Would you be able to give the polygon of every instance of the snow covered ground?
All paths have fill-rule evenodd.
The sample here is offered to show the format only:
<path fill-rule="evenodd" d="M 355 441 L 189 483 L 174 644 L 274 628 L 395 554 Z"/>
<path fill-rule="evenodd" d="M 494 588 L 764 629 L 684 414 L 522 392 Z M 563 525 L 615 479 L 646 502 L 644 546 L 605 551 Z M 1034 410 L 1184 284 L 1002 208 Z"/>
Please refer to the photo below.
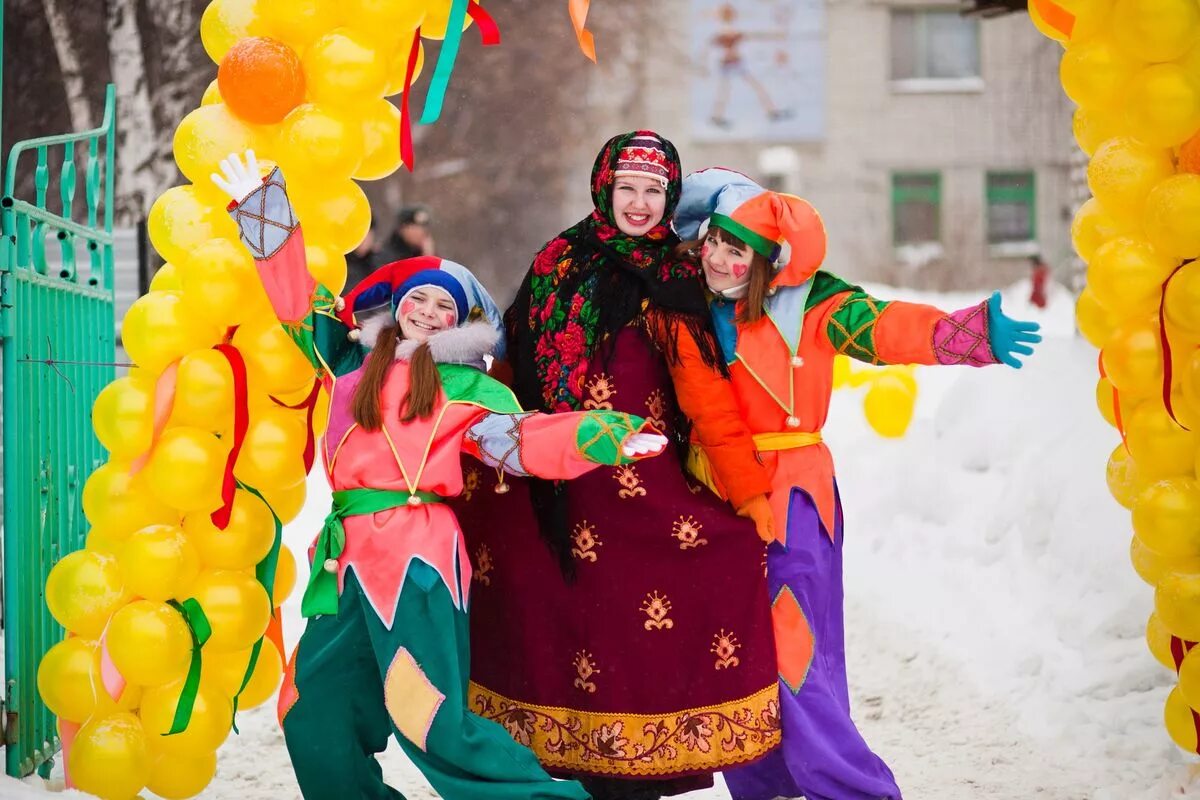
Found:
<path fill-rule="evenodd" d="M 1146 800 L 1200 796 L 1200 767 L 1171 744 L 1162 725 L 1162 706 L 1173 677 L 1154 662 L 1142 638 L 1153 595 L 1128 565 L 1129 514 L 1108 497 L 1103 466 L 1117 438 L 1094 410 L 1095 351 L 1072 335 L 1072 300 L 1064 290 L 1053 294 L 1050 308 L 1040 312 L 1025 305 L 1026 285 L 1006 293 L 1005 310 L 1042 321 L 1048 338 L 1024 370 L 920 369 L 917 415 L 905 439 L 884 441 L 872 433 L 861 416 L 861 391 L 838 392 L 825 436 L 835 454 L 846 513 L 846 579 L 849 670 L 856 715 L 869 742 L 891 765 L 907 797 L 922 800 L 1043 798 L 1047 800 Z M 288 800 L 299 797 L 271 707 L 241 714 L 241 736 L 231 737 L 221 752 L 218 776 L 201 797 Z M 308 511 L 285 532 L 293 551 L 302 553 L 324 516 L 328 491 L 319 475 L 313 478 Z M 436 797 L 394 746 L 383 757 L 385 774 L 413 800 Z M 879 296 L 928 301 L 950 310 L 979 301 L 975 295 L 927 295 L 872 286 Z M 0 797 L 45 798 L 44 789 L 0 781 Z M 297 594 L 285 609 L 287 638 L 294 642 L 300 631 Z M 690 800 L 728 798 L 721 786 L 686 796 Z"/>

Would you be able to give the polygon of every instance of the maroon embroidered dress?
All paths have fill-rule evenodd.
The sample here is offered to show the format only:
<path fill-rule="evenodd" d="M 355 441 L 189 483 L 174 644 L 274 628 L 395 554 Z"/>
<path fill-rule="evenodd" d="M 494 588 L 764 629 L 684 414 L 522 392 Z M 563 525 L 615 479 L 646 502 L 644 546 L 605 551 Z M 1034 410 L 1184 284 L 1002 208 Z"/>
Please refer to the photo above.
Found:
<path fill-rule="evenodd" d="M 530 747 L 551 773 L 663 778 L 715 771 L 757 759 L 779 743 L 779 722 L 772 631 L 764 573 L 764 549 L 750 522 L 734 516 L 728 505 L 685 480 L 674 448 L 657 458 L 628 468 L 603 469 L 565 484 L 576 568 L 575 581 L 568 584 L 539 534 L 525 483 L 507 478 L 508 493 L 495 493 L 496 474 L 466 462 L 466 490 L 454 504 L 474 563 L 471 710 L 504 725 L 517 741 Z M 618 334 L 609 363 L 590 368 L 585 383 L 585 408 L 607 408 L 641 414 L 670 435 L 676 403 L 665 364 L 640 328 L 630 327 Z"/>

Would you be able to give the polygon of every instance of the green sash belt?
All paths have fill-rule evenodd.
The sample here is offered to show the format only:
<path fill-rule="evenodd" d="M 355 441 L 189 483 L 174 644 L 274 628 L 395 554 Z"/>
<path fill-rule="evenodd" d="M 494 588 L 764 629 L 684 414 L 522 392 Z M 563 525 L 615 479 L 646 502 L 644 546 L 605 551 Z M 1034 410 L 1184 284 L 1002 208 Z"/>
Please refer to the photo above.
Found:
<path fill-rule="evenodd" d="M 338 577 L 337 560 L 345 547 L 345 532 L 342 520 L 347 517 L 370 514 L 393 508 L 443 502 L 439 495 L 419 490 L 415 492 L 362 488 L 332 492 L 333 504 L 316 542 L 308 583 L 302 599 L 302 616 L 307 617 L 324 614 L 336 615 L 338 610 Z"/>

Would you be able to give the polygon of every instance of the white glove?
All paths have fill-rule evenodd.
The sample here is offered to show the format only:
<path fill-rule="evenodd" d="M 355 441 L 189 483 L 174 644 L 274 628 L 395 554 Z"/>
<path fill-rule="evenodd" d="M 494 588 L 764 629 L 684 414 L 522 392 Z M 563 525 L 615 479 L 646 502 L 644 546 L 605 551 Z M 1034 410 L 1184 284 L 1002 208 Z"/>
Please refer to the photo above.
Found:
<path fill-rule="evenodd" d="M 245 152 L 246 164 L 242 163 L 241 157 L 236 153 L 231 154 L 220 162 L 222 175 L 214 173 L 210 175 L 212 182 L 235 201 L 240 202 L 261 186 L 263 182 L 259 176 L 259 168 L 253 149 Z"/>
<path fill-rule="evenodd" d="M 622 446 L 622 453 L 627 459 L 650 454 L 656 455 L 666 447 L 668 439 L 662 435 L 647 433 L 634 433 L 627 438 Z"/>

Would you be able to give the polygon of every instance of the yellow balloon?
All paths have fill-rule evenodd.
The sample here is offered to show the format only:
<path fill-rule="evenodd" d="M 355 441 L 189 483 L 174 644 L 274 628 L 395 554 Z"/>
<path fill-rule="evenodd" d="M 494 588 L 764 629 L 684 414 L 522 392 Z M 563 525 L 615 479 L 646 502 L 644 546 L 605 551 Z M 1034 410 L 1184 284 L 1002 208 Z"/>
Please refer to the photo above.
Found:
<path fill-rule="evenodd" d="M 411 46 L 411 38 L 405 37 L 394 44 L 388 62 L 386 87 L 384 91 L 385 98 L 403 93 L 408 61 Z M 422 42 L 418 42 L 418 54 L 412 78 L 414 84 L 423 71 L 425 60 L 425 50 Z"/>
<path fill-rule="evenodd" d="M 1091 38 L 1104 29 L 1114 0 L 1057 0 L 1059 4 L 1074 15 L 1075 20 L 1071 36 L 1071 44 L 1083 42 Z M 1061 43 L 1066 43 L 1066 36 L 1045 22 L 1038 11 L 1035 4 L 1030 4 L 1028 10 L 1031 20 L 1041 33 L 1050 38 Z"/>
<path fill-rule="evenodd" d="M 131 475 L 129 463 L 109 462 L 95 470 L 85 484 L 82 496 L 82 504 L 85 515 L 95 530 L 102 530 L 109 536 L 123 539 L 135 531 L 154 524 L 179 524 L 180 515 L 152 494 L 143 474 Z"/>
<path fill-rule="evenodd" d="M 362 125 L 364 144 L 364 159 L 353 176 L 358 180 L 374 180 L 386 177 L 396 171 L 401 166 L 400 141 L 400 112 L 393 104 L 384 99 L 369 102 L 365 110 Z"/>
<path fill-rule="evenodd" d="M 113 531 L 101 528 L 90 528 L 85 541 L 85 549 L 94 552 L 117 557 L 121 551 L 131 532 L 127 531 Z"/>
<path fill-rule="evenodd" d="M 212 0 L 203 13 L 200 24 L 200 37 L 205 50 L 214 63 L 219 64 L 227 52 L 238 40 L 255 34 L 258 26 L 256 11 L 256 0 Z"/>
<path fill-rule="evenodd" d="M 1149 396 L 1161 391 L 1163 376 L 1163 360 L 1158 323 L 1151 319 L 1128 321 L 1114 331 L 1102 350 L 1102 360 L 1106 375 L 1121 392 L 1136 396 Z"/>
<path fill-rule="evenodd" d="M 290 112 L 280 124 L 276 154 L 289 182 L 289 193 L 295 203 L 297 192 L 303 193 L 305 185 L 312 182 L 311 192 L 323 192 L 327 181 L 350 178 L 360 165 L 364 154 L 364 146 L 361 125 L 349 112 L 306 102 Z M 301 215 L 301 223 L 309 222 Z"/>
<path fill-rule="evenodd" d="M 158 291 L 182 291 L 182 285 L 178 269 L 172 263 L 166 263 L 155 272 L 149 287 L 149 291 L 153 292 Z"/>
<path fill-rule="evenodd" d="M 213 239 L 198 246 L 188 258 L 180 263 L 184 305 L 190 314 L 222 329 L 240 324 L 253 315 L 260 314 L 267 301 L 252 256 L 240 243 L 226 239 Z"/>
<path fill-rule="evenodd" d="M 212 687 L 200 682 L 188 727 L 178 734 L 164 736 L 171 728 L 183 685 L 181 680 L 170 684 L 145 689 L 139 711 L 139 716 L 150 738 L 151 751 L 155 756 L 172 755 L 196 758 L 213 752 L 224 742 L 231 730 L 233 711 L 231 700 Z M 201 659 L 208 655 L 206 646 Z"/>
<path fill-rule="evenodd" d="M 1078 327 L 1085 339 L 1096 348 L 1103 348 L 1115 329 L 1116 323 L 1112 316 L 1099 302 L 1089 288 L 1085 287 L 1077 300 L 1075 317 Z"/>
<path fill-rule="evenodd" d="M 282 660 L 273 643 L 264 641 L 249 681 L 238 697 L 238 711 L 255 707 L 268 701 L 278 688 L 282 674 Z M 252 651 L 248 649 L 234 653 L 215 653 L 206 657 L 204 664 L 204 679 L 219 687 L 225 695 L 232 697 L 241 689 Z"/>
<path fill-rule="evenodd" d="M 266 503 L 247 491 L 238 488 L 235 493 L 228 526 L 222 531 L 213 524 L 210 516 L 202 513 L 188 515 L 184 521 L 184 529 L 195 544 L 205 567 L 236 570 L 254 566 L 268 554 L 274 542 L 275 534 L 274 519 Z"/>
<path fill-rule="evenodd" d="M 371 224 L 371 213 L 369 203 L 361 188 L 352 181 L 347 180 L 328 183 L 318 191 L 307 188 L 292 194 L 298 217 L 304 227 L 307 241 L 344 253 L 351 251 L 361 243 L 366 236 Z"/>
<path fill-rule="evenodd" d="M 1194 409 L 1200 409 L 1200 349 L 1193 349 L 1187 357 L 1179 365 L 1179 374 L 1178 379 L 1180 383 L 1181 393 L 1186 403 Z"/>
<path fill-rule="evenodd" d="M 138 717 L 128 711 L 120 711 L 88 721 L 77 732 L 67 760 L 67 769 L 76 788 L 107 800 L 129 800 L 144 788 L 150 772 L 147 735 Z"/>
<path fill-rule="evenodd" d="M 351 107 L 380 98 L 387 86 L 387 61 L 372 37 L 351 28 L 338 28 L 323 34 L 307 48 L 302 57 L 308 95 L 312 101 L 330 106 Z"/>
<path fill-rule="evenodd" d="M 341 16 L 341 4 L 336 0 L 257 0 L 263 34 L 284 42 L 300 53 L 321 35 L 337 26 Z"/>
<path fill-rule="evenodd" d="M 401 36 L 412 33 L 422 22 L 425 16 L 426 1 L 422 0 L 345 0 L 340 4 L 344 10 L 344 18 L 347 25 L 372 35 L 380 35 Z"/>
<path fill-rule="evenodd" d="M 1130 551 L 1130 559 L 1139 577 L 1150 586 L 1156 586 L 1165 574 L 1173 572 L 1200 572 L 1200 556 L 1171 556 L 1158 553 L 1146 546 L 1140 538 L 1135 535 L 1131 540 Z"/>
<path fill-rule="evenodd" d="M 1157 312 L 1161 300 L 1163 283 L 1179 263 L 1178 259 L 1168 256 L 1146 241 L 1128 237 L 1119 237 L 1103 244 L 1095 253 L 1088 265 L 1087 274 L 1087 285 L 1097 300 L 1117 319 L 1144 318 Z"/>
<path fill-rule="evenodd" d="M 182 600 L 188 597 L 193 582 L 200 572 L 200 553 L 180 527 L 165 525 L 154 525 L 133 533 L 126 541 L 119 555 L 121 574 L 126 587 L 132 594 L 154 601 Z"/>
<path fill-rule="evenodd" d="M 1171 635 L 1156 614 L 1152 612 L 1147 622 L 1146 631 L 1146 639 L 1148 647 L 1156 659 L 1165 667 L 1173 671 L 1175 670 L 1174 659 L 1171 650 Z"/>
<path fill-rule="evenodd" d="M 1176 175 L 1163 181 L 1152 190 L 1147 200 L 1144 217 L 1144 223 L 1147 236 L 1161 252 L 1180 258 L 1194 258 L 1200 255 L 1200 234 L 1197 230 L 1196 220 L 1200 210 L 1200 175 L 1187 173 Z"/>
<path fill-rule="evenodd" d="M 191 662 L 192 642 L 188 627 L 179 611 L 164 603 L 147 600 L 137 600 L 123 607 L 114 614 L 106 635 L 107 647 L 113 662 L 126 680 L 142 686 L 159 686 L 184 678 Z"/>
<path fill-rule="evenodd" d="M 214 201 L 195 186 L 187 185 L 169 188 L 156 199 L 151 208 L 147 220 L 148 235 L 153 246 L 166 262 L 181 263 L 198 245 L 215 238 L 237 238 L 237 229 L 231 218 Z"/>
<path fill-rule="evenodd" d="M 1191 708 L 1200 705 L 1200 652 L 1194 647 L 1183 659 L 1179 668 L 1179 680 L 1178 691 L 1183 695 L 1184 699 Z"/>
<path fill-rule="evenodd" d="M 1178 686 L 1169 693 L 1164 710 L 1164 722 L 1171 739 L 1182 749 L 1189 753 L 1197 753 L 1197 731 L 1192 711 Z"/>
<path fill-rule="evenodd" d="M 1114 389 L 1111 383 L 1107 378 L 1102 377 L 1097 380 L 1095 392 L 1097 406 L 1100 411 L 1101 415 L 1108 424 L 1113 427 L 1117 427 L 1115 411 L 1115 404 L 1113 394 Z"/>
<path fill-rule="evenodd" d="M 45 591 L 46 604 L 54 618 L 69 631 L 85 638 L 98 638 L 114 611 L 126 602 L 128 595 L 122 583 L 117 560 L 109 556 L 85 550 L 80 550 L 69 554 L 56 563 L 47 577 Z"/>
<path fill-rule="evenodd" d="M 97 671 L 97 641 L 78 637 L 70 637 L 50 648 L 40 662 L 37 675 L 37 690 L 42 701 L 56 717 L 81 724 L 92 715 L 96 706 L 96 691 L 101 688 L 100 677 Z"/>
<path fill-rule="evenodd" d="M 1171 478 L 1153 483 L 1143 490 L 1134 504 L 1132 518 L 1135 535 L 1151 550 L 1168 557 L 1189 557 L 1200 556 L 1200 488 L 1192 478 Z"/>
<path fill-rule="evenodd" d="M 305 478 L 303 454 L 307 441 L 307 433 L 299 416 L 284 409 L 272 409 L 264 408 L 252 418 L 243 446 L 234 468 L 235 477 L 247 484 L 256 487 L 288 487 Z"/>
<path fill-rule="evenodd" d="M 1178 145 L 1190 138 L 1200 126 L 1200 86 L 1177 64 L 1156 64 L 1143 69 L 1131 79 L 1125 88 L 1123 106 L 1125 110 L 1127 129 L 1138 140 L 1152 146 L 1171 147 Z"/>
<path fill-rule="evenodd" d="M 197 350 L 182 358 L 176 376 L 176 391 L 170 421 L 173 426 L 190 426 L 213 432 L 220 432 L 228 429 L 232 421 L 234 393 L 232 370 L 227 359 L 218 350 Z"/>
<path fill-rule="evenodd" d="M 1168 323 L 1194 339 L 1200 337 L 1200 270 L 1193 261 L 1173 277 L 1165 293 L 1165 312 Z"/>
<path fill-rule="evenodd" d="M 884 374 L 873 380 L 864 397 L 864 411 L 867 421 L 878 434 L 884 437 L 894 438 L 903 436 L 911 421 L 915 402 L 915 397 L 903 380 L 893 375 Z"/>
<path fill-rule="evenodd" d="M 282 606 L 295 586 L 297 575 L 296 560 L 290 549 L 285 545 L 280 548 L 276 569 L 275 580 L 272 592 L 272 604 L 276 607 Z"/>
<path fill-rule="evenodd" d="M 1146 486 L 1146 482 L 1139 474 L 1137 466 L 1133 459 L 1129 454 L 1124 444 L 1120 444 L 1114 449 L 1108 461 L 1106 471 L 1106 482 L 1112 496 L 1124 507 L 1132 509 L 1137 499 Z"/>
<path fill-rule="evenodd" d="M 130 307 L 123 320 L 121 330 L 122 345 L 135 363 L 153 373 L 161 372 L 167 365 L 193 350 L 210 347 L 221 339 L 220 329 L 191 315 L 185 306 L 181 292 L 153 292 L 138 298 Z"/>
<path fill-rule="evenodd" d="M 1170 61 L 1184 55 L 1200 36 L 1200 9 L 1193 0 L 1116 0 L 1110 24 L 1114 39 L 1119 46 L 1133 57 L 1152 62 Z"/>
<path fill-rule="evenodd" d="M 1063 55 L 1060 65 L 1060 78 L 1065 92 L 1076 104 L 1091 109 L 1113 110 L 1120 104 L 1126 86 L 1143 64 L 1122 51 L 1106 36 L 1099 36 L 1083 43 L 1071 46 Z"/>
<path fill-rule="evenodd" d="M 1105 209 L 1096 198 L 1090 198 L 1079 208 L 1072 222 L 1071 231 L 1072 243 L 1077 254 L 1085 261 L 1090 261 L 1098 248 L 1107 241 L 1122 235 L 1132 235 L 1133 226 L 1126 218 L 1112 214 Z"/>
<path fill-rule="evenodd" d="M 212 105 L 225 102 L 220 93 L 217 80 L 214 78 L 209 84 L 202 96 L 200 106 Z"/>
<path fill-rule="evenodd" d="M 1167 629 L 1174 635 L 1189 641 L 1200 641 L 1200 574 L 1192 573 L 1172 573 L 1162 576 L 1155 593 L 1155 611 Z"/>
<path fill-rule="evenodd" d="M 344 289 L 347 277 L 347 265 L 345 257 L 341 252 L 326 247 L 311 245 L 305 245 L 305 251 L 308 270 L 316 281 L 336 295 Z"/>
<path fill-rule="evenodd" d="M 1197 443 L 1196 433 L 1184 430 L 1167 414 L 1160 401 L 1150 400 L 1138 406 L 1126 421 L 1129 450 L 1138 465 L 1138 471 L 1149 480 L 1154 480 L 1193 475 L 1195 454 Z"/>
<path fill-rule="evenodd" d="M 1148 196 L 1153 187 L 1175 173 L 1171 150 L 1143 145 L 1130 137 L 1116 137 L 1098 147 L 1087 168 L 1088 186 L 1109 213 L 1128 215 L 1131 219 L 1138 219 Z"/>
<path fill-rule="evenodd" d="M 313 367 L 294 342 L 276 321 L 251 321 L 237 329 L 231 343 L 239 349 L 245 361 L 251 387 L 259 392 L 279 396 L 310 387 L 314 376 Z"/>
<path fill-rule="evenodd" d="M 92 407 L 92 422 L 97 438 L 114 458 L 131 459 L 140 455 L 149 449 L 153 432 L 154 386 L 152 382 L 123 377 L 113 381 L 100 392 Z"/>
<path fill-rule="evenodd" d="M 213 511 L 220 505 L 223 476 L 229 447 L 209 432 L 194 428 L 168 428 L 158 442 L 146 467 L 148 480 L 156 495 L 165 503 L 184 512 Z"/>
<path fill-rule="evenodd" d="M 1077 144 L 1090 157 L 1100 144 L 1125 132 L 1122 119 L 1114 112 L 1082 107 L 1078 107 L 1073 114 L 1073 131 Z"/>
<path fill-rule="evenodd" d="M 161 755 L 154 759 L 147 784 L 147 788 L 156 795 L 167 800 L 186 800 L 199 794 L 211 781 L 215 775 L 217 760 L 215 752 L 207 752 L 193 757 L 185 757 L 168 754 Z"/>
<path fill-rule="evenodd" d="M 294 520 L 302 509 L 306 498 L 306 481 L 299 481 L 295 485 L 278 489 L 269 489 L 262 492 L 265 499 L 282 524 L 286 524 Z"/>
<path fill-rule="evenodd" d="M 173 142 L 173 148 L 176 162 L 181 172 L 205 195 L 212 196 L 220 191 L 214 187 L 209 191 L 211 173 L 219 172 L 219 162 L 231 153 L 239 153 L 257 146 L 258 140 L 255 128 L 239 118 L 222 103 L 215 103 L 197 108 L 185 116 L 176 129 Z"/>
<path fill-rule="evenodd" d="M 429 39 L 438 40 L 444 39 L 448 26 L 452 3 L 435 3 L 427 4 L 425 17 L 421 24 L 421 32 L 422 36 Z M 467 30 L 472 22 L 471 17 L 466 15 L 463 26 L 463 31 Z"/>
<path fill-rule="evenodd" d="M 204 609 L 212 628 L 212 635 L 205 646 L 205 652 L 233 652 L 251 647 L 265 632 L 271 616 L 271 604 L 266 592 L 254 577 L 243 572 L 223 570 L 204 571 L 195 583 L 193 595 Z"/>

